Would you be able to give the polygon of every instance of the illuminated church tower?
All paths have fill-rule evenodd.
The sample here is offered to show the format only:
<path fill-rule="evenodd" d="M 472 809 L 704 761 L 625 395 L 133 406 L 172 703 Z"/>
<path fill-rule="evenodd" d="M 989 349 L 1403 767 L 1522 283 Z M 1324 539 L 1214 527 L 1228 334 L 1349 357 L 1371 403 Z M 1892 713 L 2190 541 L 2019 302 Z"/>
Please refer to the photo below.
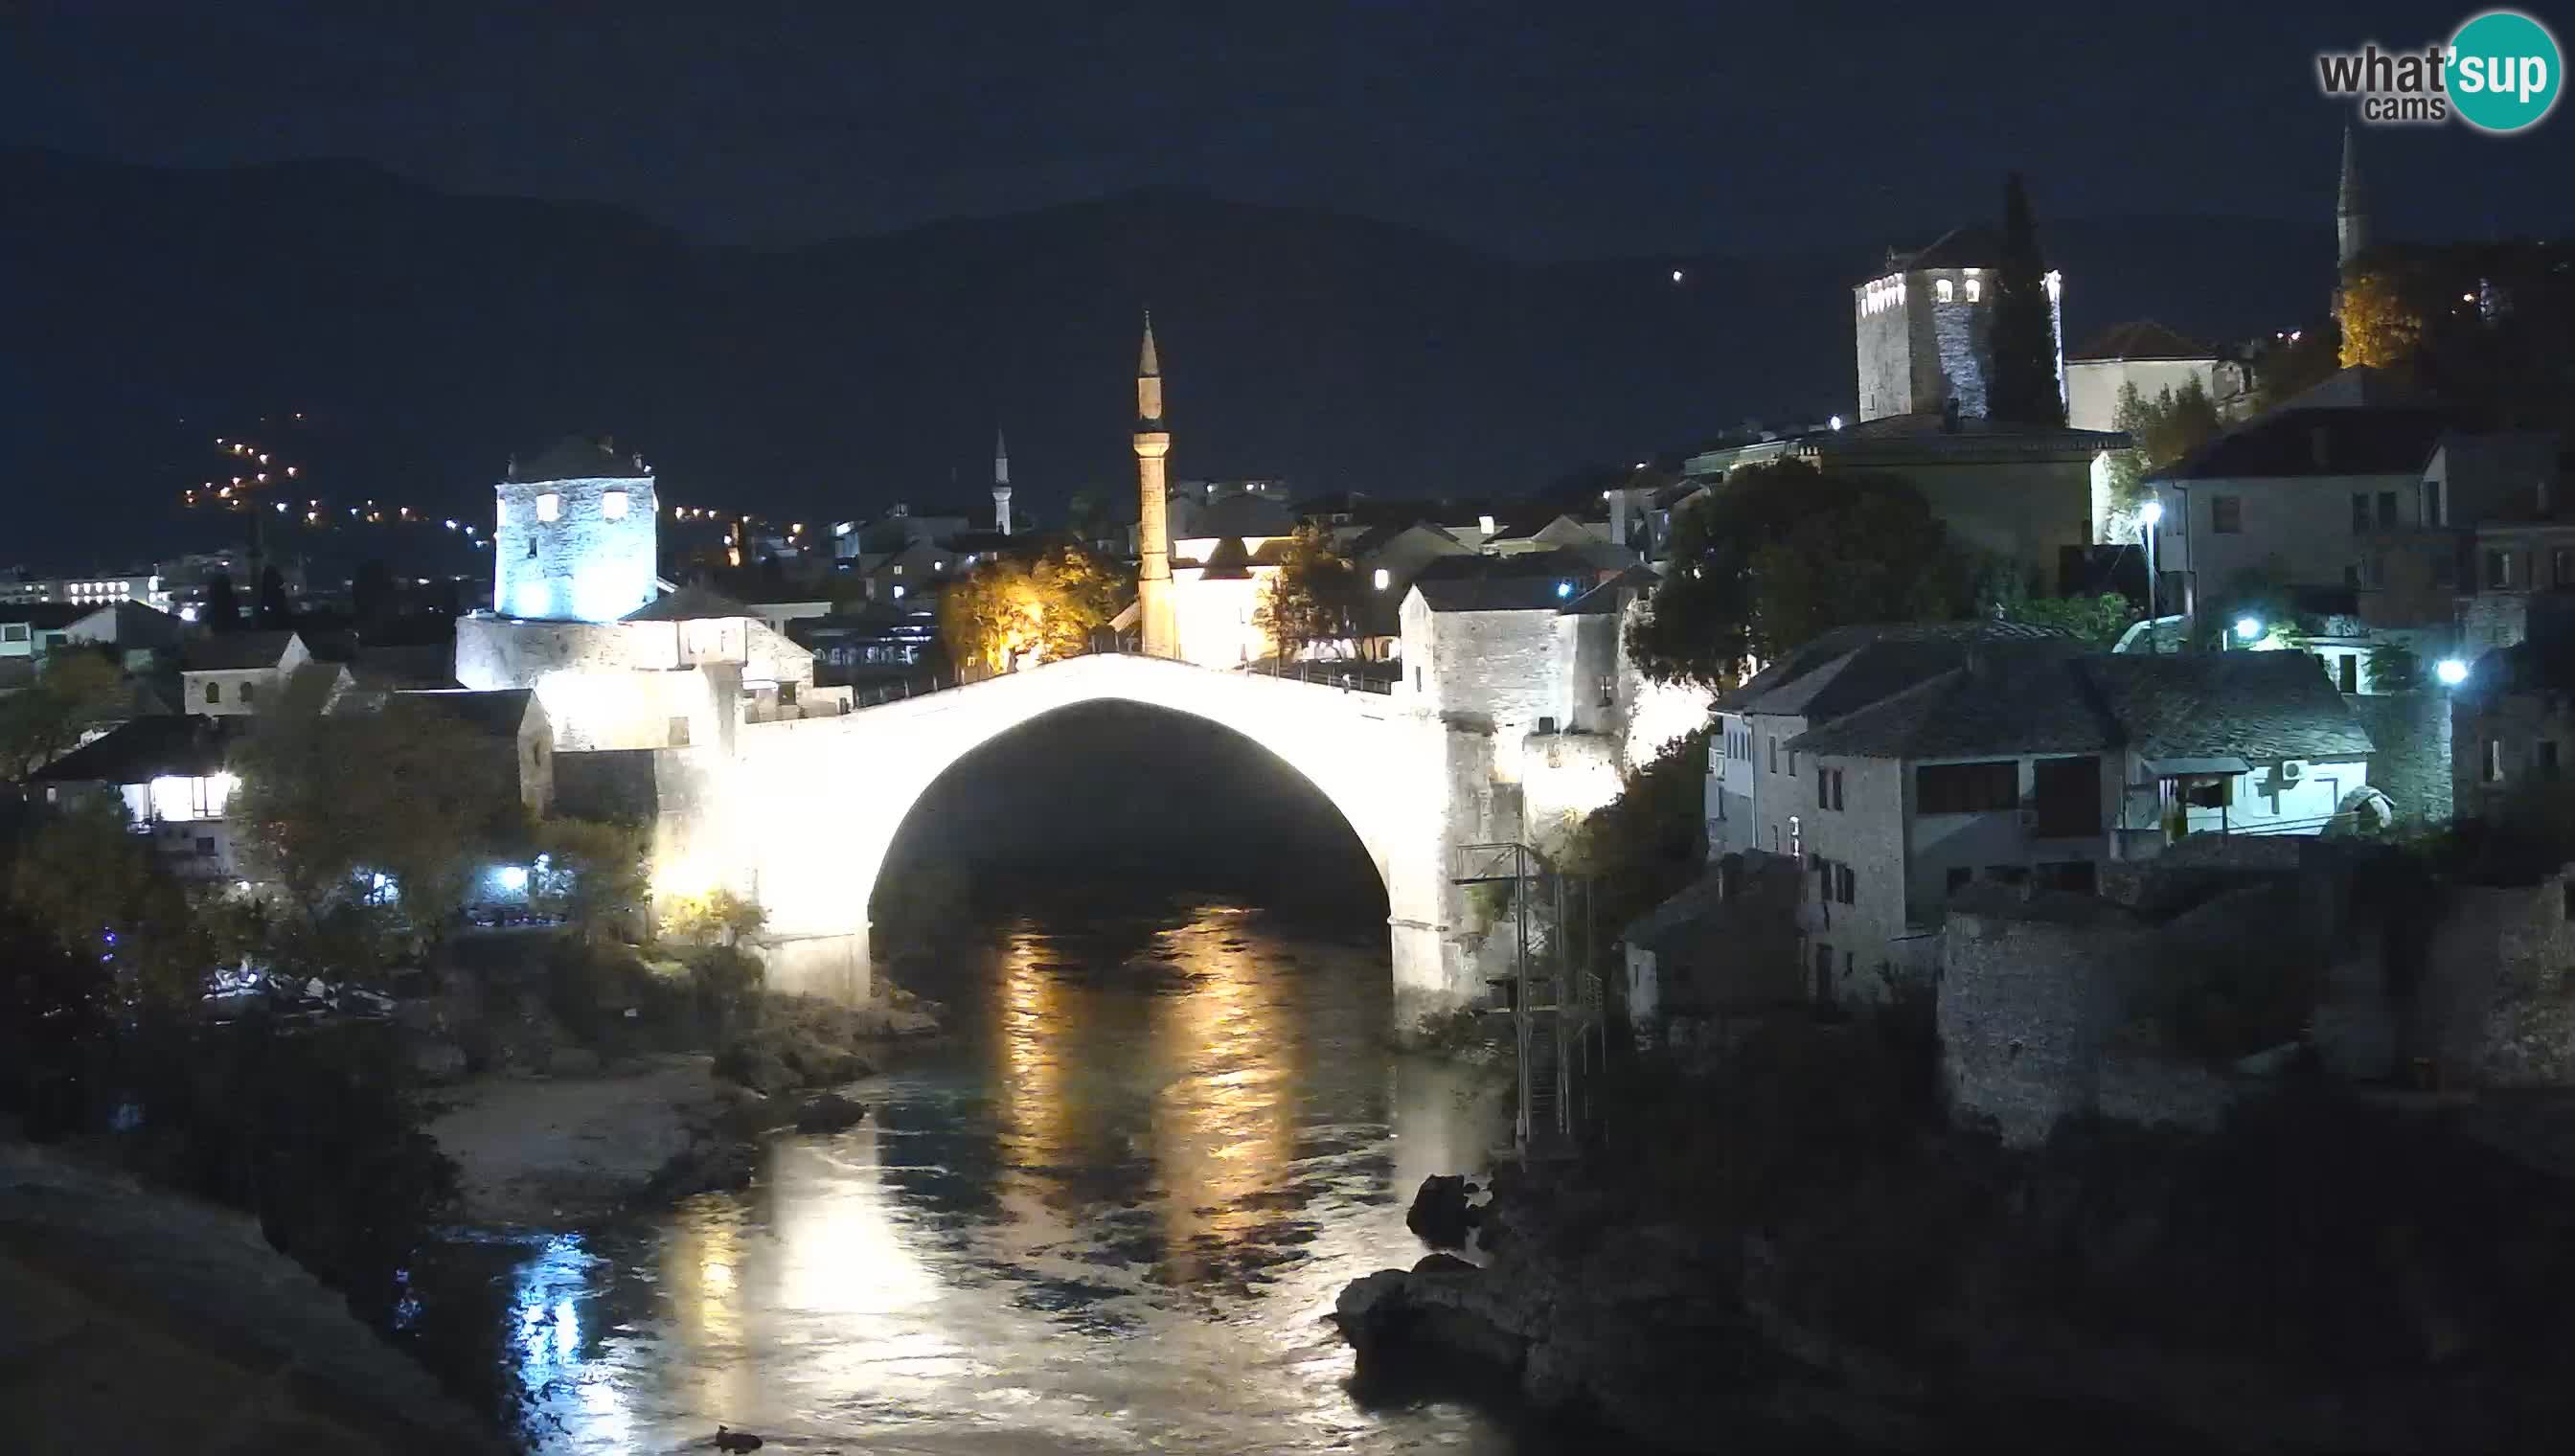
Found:
<path fill-rule="evenodd" d="M 1013 493 L 1011 483 L 1006 439 L 1003 433 L 997 430 L 992 496 L 995 508 L 995 530 L 1005 538 L 1012 534 L 1011 504 Z"/>
<path fill-rule="evenodd" d="M 498 512 L 493 544 L 495 563 L 494 610 L 517 619 L 613 622 L 655 600 L 658 510 L 654 477 L 639 455 L 619 458 L 609 438 L 569 437 L 528 464 L 513 462 L 507 478 L 496 487 Z"/>
<path fill-rule="evenodd" d="M 1134 441 L 1140 472 L 1139 577 L 1139 615 L 1143 653 L 1149 657 L 1176 658 L 1180 654 L 1170 561 L 1166 466 L 1171 440 L 1163 421 L 1163 384 L 1149 312 L 1146 317 L 1137 381 L 1138 413 Z"/>

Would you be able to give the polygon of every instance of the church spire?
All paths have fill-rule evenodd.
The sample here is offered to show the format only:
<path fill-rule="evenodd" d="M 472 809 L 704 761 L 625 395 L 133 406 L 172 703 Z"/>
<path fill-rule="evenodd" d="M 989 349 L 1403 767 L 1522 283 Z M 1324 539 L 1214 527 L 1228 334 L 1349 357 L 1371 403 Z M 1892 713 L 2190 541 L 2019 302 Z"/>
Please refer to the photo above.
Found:
<path fill-rule="evenodd" d="M 2348 269 L 2369 246 L 2366 194 L 2358 164 L 2355 133 L 2347 124 L 2343 133 L 2342 158 L 2336 212 L 2336 227 L 2339 267 Z"/>

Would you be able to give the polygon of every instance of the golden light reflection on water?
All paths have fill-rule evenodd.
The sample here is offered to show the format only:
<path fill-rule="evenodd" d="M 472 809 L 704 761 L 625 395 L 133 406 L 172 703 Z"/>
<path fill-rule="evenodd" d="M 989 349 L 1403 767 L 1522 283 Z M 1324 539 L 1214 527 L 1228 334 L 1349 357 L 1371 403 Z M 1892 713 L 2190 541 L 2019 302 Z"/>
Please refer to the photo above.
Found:
<path fill-rule="evenodd" d="M 1172 1277 L 1184 1281 L 1203 1273 L 1208 1258 L 1275 1216 L 1256 1201 L 1292 1164 L 1296 1143 L 1290 1055 L 1301 1040 L 1293 1006 L 1279 995 L 1279 976 L 1260 973 L 1224 920 L 1170 934 L 1174 971 L 1190 978 L 1182 993 L 1156 998 L 1154 1034 L 1160 1066 L 1171 1073 L 1153 1098 L 1152 1145 L 1166 1197 L 1163 1206 Z"/>

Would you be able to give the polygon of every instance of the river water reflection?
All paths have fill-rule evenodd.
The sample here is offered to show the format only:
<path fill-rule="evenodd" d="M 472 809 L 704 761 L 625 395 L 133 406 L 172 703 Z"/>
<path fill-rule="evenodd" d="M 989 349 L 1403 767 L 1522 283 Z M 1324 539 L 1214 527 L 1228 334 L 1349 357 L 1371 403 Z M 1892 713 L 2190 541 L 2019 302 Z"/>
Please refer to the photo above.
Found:
<path fill-rule="evenodd" d="M 1346 1280 L 1420 1255 L 1401 1222 L 1407 1196 L 1425 1174 L 1480 1167 L 1504 1124 L 1490 1077 L 1386 1049 L 1389 988 L 1382 941 L 1318 936 L 1246 908 L 1191 902 L 1131 915 L 1047 911 L 999 927 L 989 945 L 959 953 L 918 988 L 951 1004 L 953 1036 L 866 1087 L 877 1113 L 846 1134 L 782 1137 L 754 1189 L 701 1197 L 639 1229 L 540 1247 L 512 1270 L 508 1345 L 549 1450 L 677 1450 L 730 1422 L 787 1451 L 1526 1451 L 1535 1441 L 1496 1418 L 1441 1399 L 1365 1409 L 1348 1393 L 1349 1353 L 1321 1318 Z"/>

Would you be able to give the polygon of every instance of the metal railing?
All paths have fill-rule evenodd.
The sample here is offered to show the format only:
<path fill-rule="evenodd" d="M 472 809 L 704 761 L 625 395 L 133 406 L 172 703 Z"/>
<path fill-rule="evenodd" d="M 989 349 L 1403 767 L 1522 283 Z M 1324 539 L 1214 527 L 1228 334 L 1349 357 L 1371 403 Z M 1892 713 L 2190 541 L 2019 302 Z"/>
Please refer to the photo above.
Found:
<path fill-rule="evenodd" d="M 1343 691 L 1388 695 L 1393 693 L 1401 671 L 1399 664 L 1299 660 L 1291 663 L 1247 663 L 1235 670 L 1243 674 L 1333 688 Z"/>

